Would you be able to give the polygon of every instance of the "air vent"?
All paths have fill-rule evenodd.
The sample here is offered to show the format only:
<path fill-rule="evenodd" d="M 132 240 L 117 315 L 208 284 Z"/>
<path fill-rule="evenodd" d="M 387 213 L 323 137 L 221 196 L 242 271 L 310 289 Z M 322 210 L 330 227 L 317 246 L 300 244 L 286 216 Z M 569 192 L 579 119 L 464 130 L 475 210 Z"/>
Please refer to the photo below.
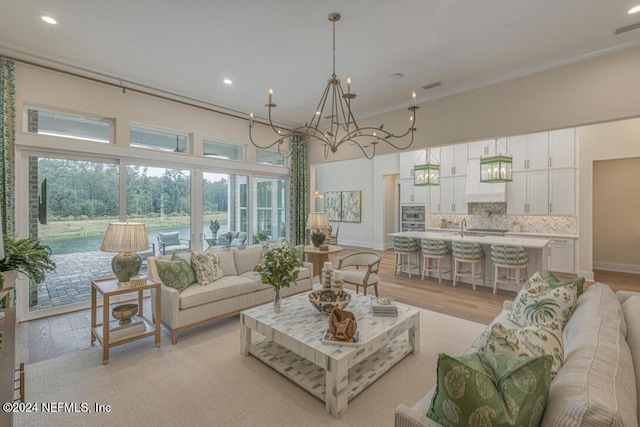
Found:
<path fill-rule="evenodd" d="M 421 87 L 425 90 L 428 90 L 442 85 L 442 83 L 441 81 L 437 81 L 423 86 Z"/>
<path fill-rule="evenodd" d="M 615 30 L 615 35 L 621 34 L 626 32 L 640 28 L 640 23 L 637 23 L 622 27 L 621 27 Z"/>

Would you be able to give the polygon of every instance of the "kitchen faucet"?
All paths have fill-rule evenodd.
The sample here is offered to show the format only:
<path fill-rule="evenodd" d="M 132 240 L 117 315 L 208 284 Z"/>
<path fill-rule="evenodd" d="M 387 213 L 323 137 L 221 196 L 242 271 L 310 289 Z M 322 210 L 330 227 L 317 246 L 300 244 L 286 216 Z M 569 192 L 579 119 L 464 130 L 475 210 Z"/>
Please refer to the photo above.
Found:
<path fill-rule="evenodd" d="M 464 237 L 464 229 L 467 224 L 466 219 L 465 217 L 461 222 L 461 229 L 460 233 L 461 237 Z"/>

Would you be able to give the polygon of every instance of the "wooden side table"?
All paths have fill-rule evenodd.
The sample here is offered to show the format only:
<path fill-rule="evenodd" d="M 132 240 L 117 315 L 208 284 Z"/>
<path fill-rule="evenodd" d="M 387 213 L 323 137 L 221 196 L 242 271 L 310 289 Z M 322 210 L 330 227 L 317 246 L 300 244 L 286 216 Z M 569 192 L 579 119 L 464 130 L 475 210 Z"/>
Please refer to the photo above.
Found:
<path fill-rule="evenodd" d="M 313 265 L 313 277 L 320 275 L 325 261 L 327 263 L 329 259 L 328 256 L 330 253 L 334 253 L 342 251 L 344 249 L 342 247 L 333 245 L 328 245 L 328 250 L 322 251 L 318 248 L 312 245 L 308 245 L 304 247 L 304 252 L 308 255 L 308 259 Z"/>
<path fill-rule="evenodd" d="M 105 278 L 92 280 L 91 297 L 91 343 L 97 340 L 103 347 L 103 364 L 108 364 L 110 348 L 140 339 L 155 335 L 155 343 L 158 348 L 161 344 L 161 284 L 148 276 L 146 285 L 138 287 L 132 287 L 125 285 L 119 285 L 116 278 Z M 145 331 L 113 342 L 110 340 L 109 321 L 111 314 L 109 301 L 111 297 L 132 292 L 138 292 L 138 312 L 137 317 L 141 318 L 145 326 Z M 155 295 L 155 321 L 144 316 L 143 309 L 143 291 L 155 289 L 152 295 Z M 102 323 L 97 324 L 97 295 L 99 292 L 103 297 L 103 310 Z"/>

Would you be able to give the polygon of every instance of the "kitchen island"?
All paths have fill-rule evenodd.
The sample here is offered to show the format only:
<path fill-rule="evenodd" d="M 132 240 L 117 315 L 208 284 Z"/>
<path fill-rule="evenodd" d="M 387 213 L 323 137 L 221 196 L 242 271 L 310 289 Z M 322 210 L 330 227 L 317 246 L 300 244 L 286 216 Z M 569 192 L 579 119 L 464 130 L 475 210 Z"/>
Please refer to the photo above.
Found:
<path fill-rule="evenodd" d="M 471 236 L 467 235 L 461 236 L 459 232 L 431 231 L 420 232 L 414 231 L 407 231 L 401 232 L 390 233 L 389 236 L 410 237 L 418 240 L 425 239 L 439 239 L 447 242 L 460 241 L 478 243 L 482 245 L 486 257 L 483 267 L 486 274 L 483 285 L 493 287 L 494 277 L 494 268 L 491 258 L 491 253 L 490 246 L 494 244 L 518 246 L 526 248 L 529 260 L 527 275 L 530 276 L 537 271 L 544 275 L 548 273 L 548 248 L 549 240 L 545 238 L 541 238 L 514 236 L 477 235 Z M 516 291 L 515 286 L 510 286 L 500 285 L 500 289 L 510 289 Z"/>

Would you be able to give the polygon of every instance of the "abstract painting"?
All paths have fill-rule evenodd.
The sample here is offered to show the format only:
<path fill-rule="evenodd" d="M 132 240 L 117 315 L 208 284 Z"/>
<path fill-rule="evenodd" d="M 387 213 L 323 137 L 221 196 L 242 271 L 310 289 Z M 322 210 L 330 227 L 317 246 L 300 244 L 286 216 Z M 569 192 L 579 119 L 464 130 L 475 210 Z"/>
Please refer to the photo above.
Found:
<path fill-rule="evenodd" d="M 337 191 L 333 191 L 329 192 L 324 192 L 324 201 L 325 211 L 327 214 L 329 221 L 342 221 L 341 211 L 342 207 L 341 200 L 341 192 Z"/>
<path fill-rule="evenodd" d="M 342 222 L 361 222 L 361 191 L 342 191 Z"/>

